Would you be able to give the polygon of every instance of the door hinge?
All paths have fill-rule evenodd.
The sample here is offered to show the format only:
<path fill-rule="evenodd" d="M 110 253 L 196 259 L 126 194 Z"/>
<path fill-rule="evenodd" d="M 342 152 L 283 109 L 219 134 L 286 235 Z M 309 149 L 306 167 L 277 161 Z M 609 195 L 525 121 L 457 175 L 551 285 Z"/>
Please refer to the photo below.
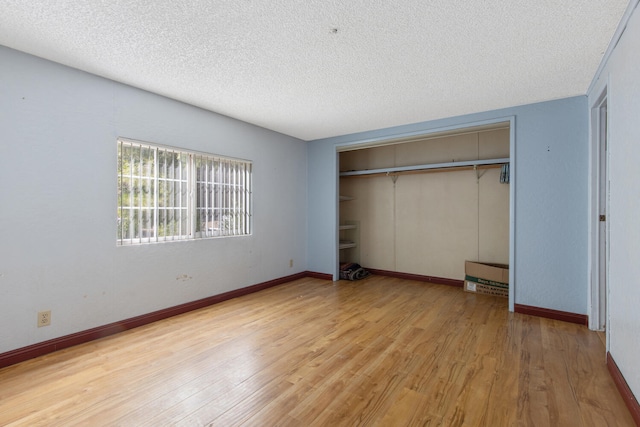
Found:
<path fill-rule="evenodd" d="M 606 220 L 606 215 L 601 215 L 603 214 L 599 215 L 599 221 L 601 222 L 605 222 Z"/>

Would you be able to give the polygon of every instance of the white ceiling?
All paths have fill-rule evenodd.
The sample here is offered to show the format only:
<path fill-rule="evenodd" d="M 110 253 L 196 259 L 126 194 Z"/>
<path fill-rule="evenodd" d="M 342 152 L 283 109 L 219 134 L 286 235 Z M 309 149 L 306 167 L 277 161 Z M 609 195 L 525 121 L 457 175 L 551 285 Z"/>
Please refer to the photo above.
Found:
<path fill-rule="evenodd" d="M 306 140 L 310 140 L 565 97 L 585 94 L 629 1 L 623 0 L 214 0 L 0 0 L 0 44 Z"/>

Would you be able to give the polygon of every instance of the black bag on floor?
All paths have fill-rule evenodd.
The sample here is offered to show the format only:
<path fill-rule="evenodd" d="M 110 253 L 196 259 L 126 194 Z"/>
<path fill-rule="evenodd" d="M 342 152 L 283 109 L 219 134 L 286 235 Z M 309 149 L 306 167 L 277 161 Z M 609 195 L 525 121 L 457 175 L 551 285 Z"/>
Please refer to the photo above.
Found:
<path fill-rule="evenodd" d="M 347 280 L 358 280 L 363 279 L 369 276 L 371 274 L 357 263 L 345 263 L 340 266 L 340 279 Z"/>

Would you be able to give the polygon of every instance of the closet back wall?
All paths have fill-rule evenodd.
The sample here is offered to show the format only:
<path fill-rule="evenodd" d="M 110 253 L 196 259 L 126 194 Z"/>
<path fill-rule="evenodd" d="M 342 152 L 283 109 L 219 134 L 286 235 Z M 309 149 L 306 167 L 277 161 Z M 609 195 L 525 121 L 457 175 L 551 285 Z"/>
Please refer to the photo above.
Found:
<path fill-rule="evenodd" d="M 395 180 L 393 176 L 344 177 L 340 178 L 340 194 L 354 197 L 354 200 L 340 204 L 340 222 L 360 221 L 360 263 L 367 268 L 464 280 L 464 260 L 509 264 L 509 185 L 499 183 L 500 169 L 468 170 L 450 170 L 445 171 L 398 175 Z M 509 157 L 509 129 L 506 128 L 344 152 L 340 154 L 340 171 L 359 170 L 458 161 Z"/>

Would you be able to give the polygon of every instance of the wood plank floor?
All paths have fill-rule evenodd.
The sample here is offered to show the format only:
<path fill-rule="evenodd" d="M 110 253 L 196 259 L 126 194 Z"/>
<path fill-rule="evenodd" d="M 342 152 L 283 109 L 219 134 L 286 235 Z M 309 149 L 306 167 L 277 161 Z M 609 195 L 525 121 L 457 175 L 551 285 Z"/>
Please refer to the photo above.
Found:
<path fill-rule="evenodd" d="M 634 426 L 633 421 L 606 369 L 604 345 L 598 335 L 582 326 L 508 312 L 506 299 L 468 294 L 457 288 L 374 276 L 359 282 L 331 282 L 315 279 L 303 279 L 42 357 L 0 370 L 0 426 L 57 426 L 201 426 L 357 426 Z"/>

